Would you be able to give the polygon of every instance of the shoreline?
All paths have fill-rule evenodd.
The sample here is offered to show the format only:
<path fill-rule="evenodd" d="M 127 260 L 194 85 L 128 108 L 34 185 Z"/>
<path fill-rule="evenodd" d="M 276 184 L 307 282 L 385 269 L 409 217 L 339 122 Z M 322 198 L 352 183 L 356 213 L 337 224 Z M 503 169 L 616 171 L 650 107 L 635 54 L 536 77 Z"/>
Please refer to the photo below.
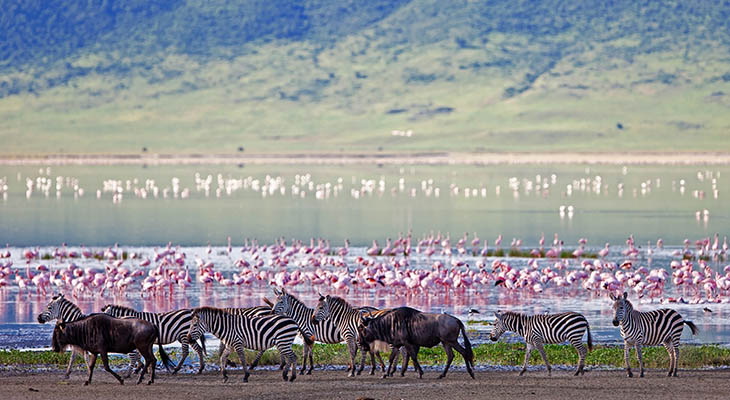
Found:
<path fill-rule="evenodd" d="M 0 166 L 83 165 L 235 165 L 240 164 L 263 165 L 422 165 L 505 165 L 572 164 L 605 165 L 730 165 L 730 153 L 699 152 L 695 153 L 670 152 L 664 153 L 620 153 L 616 152 L 600 153 L 559 152 L 531 153 L 512 152 L 506 153 L 460 153 L 438 152 L 418 152 L 414 153 L 304 153 L 220 154 L 59 154 L 37 155 L 0 155 Z"/>

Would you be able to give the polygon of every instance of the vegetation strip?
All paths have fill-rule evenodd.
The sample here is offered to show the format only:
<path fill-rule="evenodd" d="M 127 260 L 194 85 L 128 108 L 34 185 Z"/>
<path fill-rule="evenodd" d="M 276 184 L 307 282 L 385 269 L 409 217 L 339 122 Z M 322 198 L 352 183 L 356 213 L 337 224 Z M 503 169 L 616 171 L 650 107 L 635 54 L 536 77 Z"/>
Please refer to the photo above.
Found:
<path fill-rule="evenodd" d="M 717 345 L 706 345 L 694 346 L 680 346 L 679 368 L 717 367 L 730 365 L 730 348 Z M 514 366 L 521 365 L 524 359 L 525 345 L 521 343 L 501 343 L 474 345 L 475 365 L 497 365 Z M 69 361 L 70 353 L 55 353 L 50 351 L 3 350 L 0 353 L 0 365 L 57 365 L 61 371 Z M 586 366 L 603 366 L 620 368 L 624 367 L 623 346 L 598 345 L 587 355 Z M 348 365 L 349 355 L 344 344 L 317 344 L 314 348 L 314 360 L 317 365 Z M 575 365 L 579 359 L 575 350 L 571 345 L 545 345 L 548 359 L 552 365 Z M 665 368 L 668 364 L 668 356 L 664 347 L 647 347 L 642 350 L 646 368 Z M 446 355 L 441 347 L 420 349 L 419 360 L 423 365 L 441 365 L 446 363 Z M 260 365 L 279 365 L 278 351 L 269 350 L 263 355 Z M 529 365 L 543 365 L 542 360 L 537 352 L 533 352 Z M 114 357 L 109 361 L 115 365 L 125 365 L 128 361 L 126 357 Z M 217 363 L 218 356 L 209 352 L 206 362 Z M 302 349 L 300 345 L 293 345 L 293 351 L 300 357 Z M 175 349 L 169 352 L 174 361 L 180 355 Z M 457 365 L 463 365 L 463 360 L 457 356 L 453 362 Z M 256 353 L 248 351 L 249 362 L 254 359 Z M 632 351 L 632 367 L 637 366 L 636 358 Z M 230 359 L 238 364 L 238 357 L 232 354 Z M 83 357 L 78 357 L 76 364 L 83 365 Z M 369 372 L 369 359 L 365 369 Z M 387 361 L 386 354 L 382 356 Z"/>

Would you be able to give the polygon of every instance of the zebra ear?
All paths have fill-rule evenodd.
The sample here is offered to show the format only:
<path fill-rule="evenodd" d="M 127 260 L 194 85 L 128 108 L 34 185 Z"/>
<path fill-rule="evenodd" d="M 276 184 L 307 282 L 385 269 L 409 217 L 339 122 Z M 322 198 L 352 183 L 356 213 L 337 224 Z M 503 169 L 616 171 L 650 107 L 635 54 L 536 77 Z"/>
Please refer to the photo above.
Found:
<path fill-rule="evenodd" d="M 284 288 L 282 288 L 281 291 L 282 294 L 286 295 L 287 293 L 286 289 Z"/>
<path fill-rule="evenodd" d="M 275 287 L 272 288 L 273 293 L 277 296 L 279 296 L 281 292 Z"/>
<path fill-rule="evenodd" d="M 501 312 L 499 311 L 495 311 L 494 314 L 497 319 L 500 319 L 501 315 Z"/>
<path fill-rule="evenodd" d="M 628 293 L 626 292 L 623 293 L 623 298 L 626 299 L 627 299 L 628 295 Z"/>

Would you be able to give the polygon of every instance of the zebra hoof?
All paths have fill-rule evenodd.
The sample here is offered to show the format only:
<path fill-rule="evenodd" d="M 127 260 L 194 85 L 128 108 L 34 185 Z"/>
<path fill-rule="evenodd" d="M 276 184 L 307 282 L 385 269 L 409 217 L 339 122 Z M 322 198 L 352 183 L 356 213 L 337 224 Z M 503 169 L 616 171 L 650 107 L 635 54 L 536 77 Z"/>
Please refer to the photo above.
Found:
<path fill-rule="evenodd" d="M 90 381 L 85 381 L 83 384 L 83 386 L 88 386 L 90 383 Z"/>
<path fill-rule="evenodd" d="M 289 379 L 289 382 L 293 382 L 296 378 L 296 375 L 292 375 Z"/>
<path fill-rule="evenodd" d="M 642 374 L 641 372 L 639 377 L 642 378 L 644 377 L 644 373 L 642 371 Z"/>
<path fill-rule="evenodd" d="M 632 378 L 633 376 L 633 374 L 630 370 L 627 374 L 627 377 Z"/>
<path fill-rule="evenodd" d="M 307 375 L 311 375 L 312 374 L 312 370 L 311 369 L 307 371 L 306 374 Z"/>

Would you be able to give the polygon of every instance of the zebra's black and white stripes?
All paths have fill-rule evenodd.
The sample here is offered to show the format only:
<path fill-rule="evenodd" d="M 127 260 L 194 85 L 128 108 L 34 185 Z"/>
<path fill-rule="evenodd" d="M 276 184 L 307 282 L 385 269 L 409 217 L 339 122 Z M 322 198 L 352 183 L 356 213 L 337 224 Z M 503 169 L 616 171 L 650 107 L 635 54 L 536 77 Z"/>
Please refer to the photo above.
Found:
<path fill-rule="evenodd" d="M 64 294 L 56 294 L 48 304 L 45 311 L 39 314 L 37 319 L 39 323 L 45 323 L 54 320 L 54 319 L 65 322 L 73 322 L 85 318 L 86 316 L 76 304 L 65 298 Z M 65 378 L 68 379 L 70 375 L 70 371 L 77 354 L 83 354 L 88 366 L 89 361 L 87 353 L 77 348 L 71 348 L 72 352 L 65 374 Z"/>
<path fill-rule="evenodd" d="M 592 339 L 588 322 L 582 314 L 572 312 L 538 315 L 527 315 L 511 312 L 502 313 L 498 312 L 494 315 L 498 318 L 490 335 L 491 341 L 497 341 L 505 331 L 512 331 L 524 338 L 527 345 L 523 368 L 519 375 L 523 374 L 527 369 L 528 361 L 533 349 L 537 349 L 543 358 L 549 375 L 551 374 L 551 366 L 548 361 L 543 345 L 570 342 L 577 350 L 579 357 L 579 365 L 574 375 L 583 374 L 584 364 L 587 351 L 582 342 L 583 335 L 587 332 L 588 349 L 592 349 Z"/>
<path fill-rule="evenodd" d="M 189 330 L 191 334 L 197 332 L 211 332 L 227 346 L 220 358 L 220 368 L 225 381 L 227 381 L 226 364 L 228 356 L 232 350 L 236 351 L 243 365 L 244 373 L 243 381 L 247 382 L 250 374 L 247 368 L 244 350 L 245 348 L 262 351 L 275 346 L 286 363 L 282 375 L 285 380 L 293 381 L 296 377 L 296 357 L 292 350 L 292 344 L 299 331 L 299 327 L 293 319 L 283 316 L 275 315 L 252 317 L 231 314 L 217 308 L 209 307 L 200 307 L 193 310 L 191 324 Z M 291 378 L 287 377 L 291 368 Z"/>
<path fill-rule="evenodd" d="M 644 369 L 642 357 L 642 346 L 664 345 L 669 355 L 670 361 L 668 376 L 677 376 L 677 370 L 680 339 L 684 325 L 689 326 L 693 334 L 697 334 L 698 330 L 694 323 L 690 321 L 685 321 L 677 311 L 670 309 L 662 309 L 645 312 L 641 312 L 633 309 L 633 305 L 627 299 L 628 293 L 624 292 L 622 296 L 609 295 L 614 302 L 613 306 L 614 314 L 613 322 L 614 326 L 620 326 L 620 332 L 624 342 L 624 355 L 628 377 L 633 377 L 629 362 L 630 350 L 632 346 L 636 348 L 640 371 L 640 376 L 644 377 Z"/>
<path fill-rule="evenodd" d="M 347 344 L 351 356 L 350 369 L 349 377 L 355 377 L 355 359 L 357 352 L 358 326 L 362 318 L 362 312 L 370 310 L 362 310 L 354 308 L 343 299 L 339 297 L 329 295 L 325 296 L 320 296 L 319 302 L 314 312 L 314 320 L 320 323 L 325 320 L 330 319 L 336 325 L 340 335 Z"/>
<path fill-rule="evenodd" d="M 116 305 L 108 305 L 102 308 L 102 312 L 117 317 L 132 317 L 141 319 L 152 323 L 158 328 L 160 336 L 160 343 L 167 344 L 177 341 L 181 342 L 182 352 L 181 359 L 176 367 L 174 368 L 173 373 L 178 372 L 189 353 L 189 344 L 197 352 L 200 362 L 198 373 L 202 373 L 205 364 L 204 357 L 204 337 L 199 334 L 188 335 L 192 316 L 192 310 L 188 309 L 183 309 L 162 313 L 141 312 L 127 307 Z M 132 360 L 130 367 L 130 372 L 136 362 L 136 360 Z M 200 339 L 203 347 L 199 346 L 195 340 Z"/>

